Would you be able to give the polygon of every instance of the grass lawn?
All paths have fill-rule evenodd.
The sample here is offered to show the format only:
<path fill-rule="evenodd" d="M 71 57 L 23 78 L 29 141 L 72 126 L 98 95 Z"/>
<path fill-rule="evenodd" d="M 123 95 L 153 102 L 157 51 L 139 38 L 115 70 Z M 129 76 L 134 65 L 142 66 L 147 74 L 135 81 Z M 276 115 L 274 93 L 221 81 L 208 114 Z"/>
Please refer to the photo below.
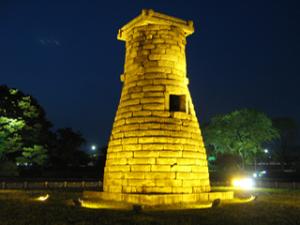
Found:
<path fill-rule="evenodd" d="M 265 189 L 255 190 L 258 197 L 256 201 L 244 204 L 226 205 L 222 205 L 218 208 L 175 211 L 166 211 L 144 212 L 122 211 L 98 209 L 91 209 L 75 207 L 70 203 L 70 199 L 76 199 L 82 195 L 78 192 L 46 192 L 44 191 L 39 193 L 50 193 L 50 198 L 45 202 L 40 202 L 32 200 L 40 194 L 36 191 L 22 192 L 24 191 L 0 191 L 0 225 L 13 225 L 17 224 L 32 225 L 42 225 L 53 224 L 57 225 L 72 224 L 80 225 L 87 224 L 108 224 L 112 225 L 125 224 L 152 224 L 176 225 L 182 224 L 187 225 L 191 224 L 196 225 L 205 224 L 232 225 L 236 224 L 247 225 L 253 224 L 254 225 L 277 225 L 300 224 L 300 191 Z"/>

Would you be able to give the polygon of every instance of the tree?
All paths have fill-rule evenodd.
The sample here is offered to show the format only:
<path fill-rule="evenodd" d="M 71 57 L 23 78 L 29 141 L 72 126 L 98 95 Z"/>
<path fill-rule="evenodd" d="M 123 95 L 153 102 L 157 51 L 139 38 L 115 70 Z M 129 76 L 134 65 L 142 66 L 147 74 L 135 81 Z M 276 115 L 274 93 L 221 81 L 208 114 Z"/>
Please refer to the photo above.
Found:
<path fill-rule="evenodd" d="M 204 127 L 203 132 L 204 140 L 206 145 L 212 148 L 215 154 L 221 153 L 222 154 L 226 153 L 229 154 L 238 155 L 241 159 L 241 164 L 243 168 L 247 162 L 256 158 L 257 155 L 263 152 L 262 144 L 273 140 L 279 137 L 278 131 L 273 127 L 272 122 L 265 114 L 254 110 L 246 109 L 230 112 L 229 114 L 217 116 L 211 119 L 211 121 L 208 126 Z"/>
<path fill-rule="evenodd" d="M 9 88 L 1 84 L 0 89 L 0 130 L 2 137 L 0 143 L 1 158 L 5 157 L 8 160 L 14 161 L 17 157 L 25 159 L 32 164 L 37 164 L 41 165 L 41 162 L 45 162 L 44 160 L 40 161 L 41 160 L 36 161 L 36 155 L 40 155 L 41 158 L 45 158 L 47 146 L 48 138 L 50 131 L 51 123 L 46 119 L 46 115 L 44 110 L 32 96 L 26 95 L 22 92 L 16 89 Z M 30 152 L 35 155 L 34 157 L 29 156 Z"/>
<path fill-rule="evenodd" d="M 7 154 L 12 153 L 18 151 L 21 147 L 22 146 L 21 139 L 22 139 L 19 133 L 22 128 L 23 128 L 25 124 L 23 120 L 13 119 L 1 116 L 0 119 L 0 161 L 4 161 Z"/>
<path fill-rule="evenodd" d="M 43 148 L 44 147 L 39 145 L 35 145 L 32 147 L 24 147 L 22 153 L 22 155 L 16 158 L 16 161 L 21 164 L 24 165 L 32 165 L 32 164 L 40 166 L 44 165 L 47 158 L 47 150 Z"/>
<path fill-rule="evenodd" d="M 52 166 L 62 168 L 70 166 L 76 166 L 85 165 L 88 163 L 89 159 L 88 155 L 85 152 L 81 151 L 81 146 L 86 142 L 80 133 L 74 131 L 70 128 L 63 128 L 57 130 L 54 144 L 51 148 L 49 152 L 50 162 Z"/>

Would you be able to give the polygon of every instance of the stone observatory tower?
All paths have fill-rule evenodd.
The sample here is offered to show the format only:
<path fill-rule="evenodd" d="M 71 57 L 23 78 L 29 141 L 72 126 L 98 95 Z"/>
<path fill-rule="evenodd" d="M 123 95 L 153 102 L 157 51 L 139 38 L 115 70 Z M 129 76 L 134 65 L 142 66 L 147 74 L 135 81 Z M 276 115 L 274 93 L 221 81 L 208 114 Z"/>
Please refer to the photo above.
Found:
<path fill-rule="evenodd" d="M 104 176 L 103 192 L 84 192 L 85 200 L 81 203 L 87 207 L 103 207 L 103 200 L 116 201 L 123 203 L 138 204 L 146 206 L 169 205 L 187 203 L 209 202 L 210 206 L 212 201 L 216 199 L 233 199 L 233 192 L 210 192 L 210 187 L 206 153 L 197 119 L 188 87 L 188 80 L 186 70 L 186 58 L 185 53 L 186 37 L 194 32 L 192 21 L 186 21 L 149 10 L 143 10 L 141 14 L 119 30 L 118 39 L 126 42 L 126 54 L 124 72 L 121 76 L 123 87 L 120 101 L 113 126 L 108 148 Z M 189 208 L 192 204 L 187 204 Z"/>
<path fill-rule="evenodd" d="M 155 12 L 151 10 L 143 10 L 141 14 L 120 29 L 118 35 L 118 39 L 126 42 L 126 54 L 124 72 L 121 76 L 123 87 L 120 101 L 116 115 L 108 147 L 104 178 L 104 192 L 117 193 L 200 193 L 210 191 L 210 187 L 206 153 L 197 119 L 188 86 L 189 81 L 187 77 L 185 48 L 186 44 L 186 37 L 194 32 L 192 21 L 187 21 Z"/>

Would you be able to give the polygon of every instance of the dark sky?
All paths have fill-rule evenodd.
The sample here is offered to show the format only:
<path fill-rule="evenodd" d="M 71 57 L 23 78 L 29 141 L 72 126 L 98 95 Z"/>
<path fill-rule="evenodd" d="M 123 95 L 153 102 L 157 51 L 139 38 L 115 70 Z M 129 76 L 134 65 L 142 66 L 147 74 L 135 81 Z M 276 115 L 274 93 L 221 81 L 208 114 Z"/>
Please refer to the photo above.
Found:
<path fill-rule="evenodd" d="M 280 0 L 233 0 L 193 0 L 162 0 L 158 1 L 150 0 L 144 1 L 140 0 L 100 1 L 78 0 L 74 1 L 66 0 L 0 0 L 0 84 L 7 84 L 35 97 L 45 109 L 49 118 L 56 127 L 71 127 L 83 133 L 89 143 L 105 144 L 108 139 L 121 91 L 120 75 L 123 71 L 125 44 L 116 39 L 118 29 L 140 13 L 142 8 L 151 8 L 157 11 L 194 21 L 196 32 L 188 38 L 187 54 L 188 74 L 190 81 L 190 89 L 200 123 L 205 122 L 215 115 L 246 107 L 255 108 L 266 113 L 271 117 L 288 116 L 300 121 L 300 92 L 299 88 L 300 80 L 300 9 L 298 1 Z"/>

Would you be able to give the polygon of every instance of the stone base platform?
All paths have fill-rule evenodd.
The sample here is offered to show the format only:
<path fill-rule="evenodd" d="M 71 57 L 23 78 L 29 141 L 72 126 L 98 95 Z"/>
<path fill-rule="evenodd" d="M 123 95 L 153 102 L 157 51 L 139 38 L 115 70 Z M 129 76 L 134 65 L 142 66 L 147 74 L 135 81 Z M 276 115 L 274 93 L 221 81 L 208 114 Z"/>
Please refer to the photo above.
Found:
<path fill-rule="evenodd" d="M 206 204 L 211 203 L 215 200 L 219 199 L 220 200 L 232 200 L 234 197 L 234 191 L 220 192 L 214 192 L 191 194 L 140 194 L 118 193 L 103 192 L 87 191 L 83 192 L 83 201 L 89 202 L 87 201 L 96 202 L 107 201 L 122 202 L 128 204 L 134 204 L 144 206 L 161 206 L 174 205 L 194 203 L 204 203 Z"/>

